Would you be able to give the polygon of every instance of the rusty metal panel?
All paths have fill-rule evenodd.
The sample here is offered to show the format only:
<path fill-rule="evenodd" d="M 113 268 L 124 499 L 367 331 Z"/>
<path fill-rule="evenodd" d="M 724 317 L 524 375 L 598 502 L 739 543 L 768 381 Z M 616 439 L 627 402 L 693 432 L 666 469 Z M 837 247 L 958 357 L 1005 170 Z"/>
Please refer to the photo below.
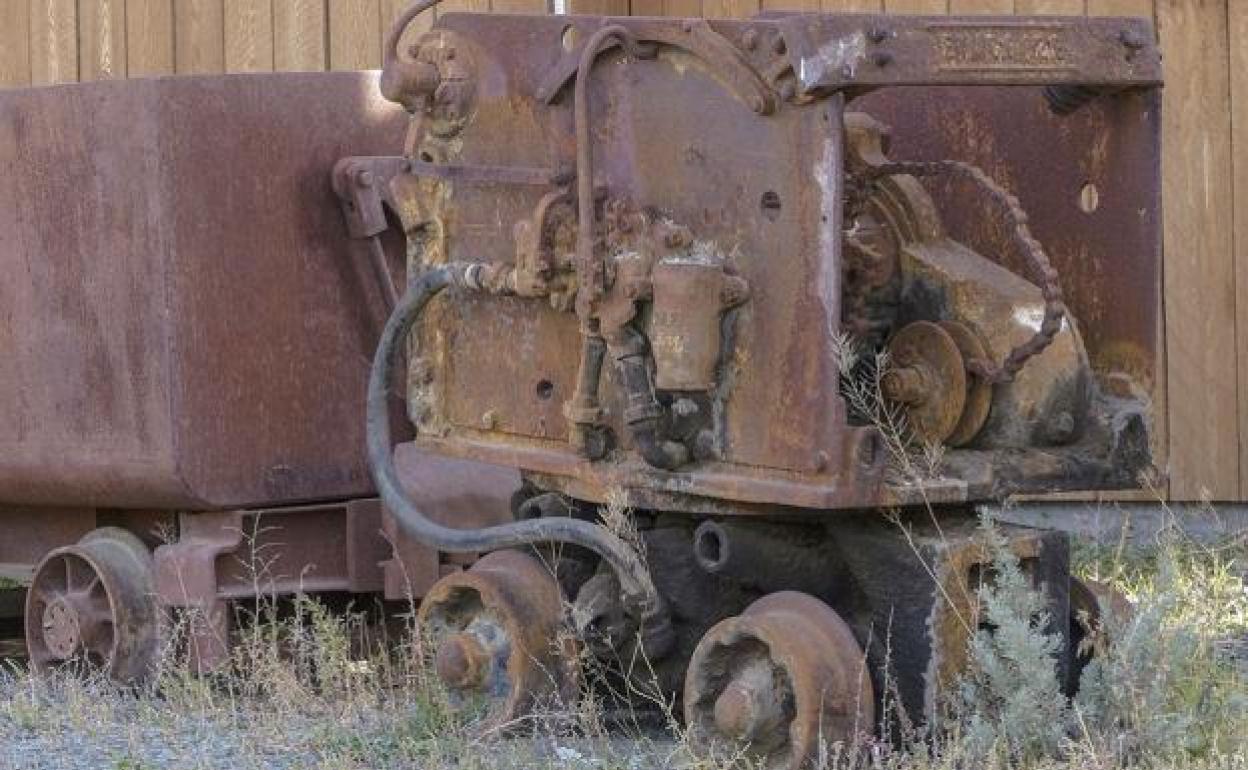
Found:
<path fill-rule="evenodd" d="M 656 62 L 626 63 L 616 51 L 603 54 L 589 98 L 598 163 L 596 183 L 654 206 L 732 253 L 760 311 L 744 307 L 737 321 L 736 352 L 730 362 L 733 397 L 725 402 L 723 461 L 678 480 L 684 491 L 700 495 L 768 501 L 782 488 L 811 506 L 830 505 L 850 491 L 858 468 L 854 438 L 843 433 L 844 410 L 839 394 L 823 385 L 836 379 L 832 357 L 810 353 L 826 349 L 840 311 L 839 276 L 830 268 L 837 244 L 824 233 L 838 230 L 841 179 L 828 171 L 840 165 L 841 139 L 840 100 L 809 109 L 784 108 L 761 120 L 738 88 L 725 86 L 725 73 L 688 51 L 663 48 Z M 597 490 L 650 473 L 645 467 L 587 467 L 562 444 L 569 427 L 559 407 L 574 391 L 579 336 L 576 317 L 524 299 L 489 297 L 435 305 L 425 337 L 445 441 L 437 428 L 421 432 L 425 446 L 539 472 L 586 474 Z M 566 81 L 564 30 L 571 24 L 582 41 L 605 23 L 603 19 L 447 15 L 437 22 L 478 67 L 481 85 L 456 156 L 442 161 L 475 166 L 503 165 L 550 168 L 557 177 L 573 165 L 570 100 L 542 103 Z M 531 185 L 448 183 L 447 254 L 434 257 L 501 263 L 514 262 L 512 223 L 531 215 L 544 191 Z M 606 410 L 617 435 L 625 436 L 618 388 L 608 387 Z M 640 20 L 618 20 L 660 38 L 679 28 Z M 733 37 L 743 35 L 748 24 L 722 22 L 715 29 Z M 879 467 L 869 460 L 864 476 L 869 487 Z"/>
<path fill-rule="evenodd" d="M 824 14 L 818 15 L 793 14 L 779 20 L 800 91 L 813 92 L 831 89 L 918 85 L 1006 85 L 1051 84 L 1098 86 L 1155 86 L 1161 83 L 1161 58 L 1150 23 L 1142 19 L 1037 17 L 910 17 Z"/>
<path fill-rule="evenodd" d="M 374 74 L 311 73 L 166 79 L 0 92 L 0 258 L 0 500 L 22 503 L 211 508 L 366 495 L 371 488 L 363 459 L 362 416 L 366 367 L 384 311 L 362 259 L 349 245 L 328 179 L 334 161 L 346 154 L 379 154 L 402 141 L 404 114 L 378 98 Z"/>
<path fill-rule="evenodd" d="M 1164 397 L 1162 373 L 1160 95 L 1156 90 L 1129 91 L 1092 101 L 1073 114 L 1061 117 L 1051 111 L 1039 88 L 884 89 L 854 101 L 851 108 L 867 112 L 890 126 L 892 154 L 899 158 L 954 158 L 979 165 L 1017 196 L 1027 212 L 1033 233 L 1043 243 L 1061 277 L 1068 306 L 1078 321 L 1092 367 L 1109 393 L 1139 390 L 1161 404 Z M 928 184 L 951 236 L 1023 275 L 1023 259 L 1008 230 L 962 202 L 974 197 L 963 183 L 942 181 Z"/>

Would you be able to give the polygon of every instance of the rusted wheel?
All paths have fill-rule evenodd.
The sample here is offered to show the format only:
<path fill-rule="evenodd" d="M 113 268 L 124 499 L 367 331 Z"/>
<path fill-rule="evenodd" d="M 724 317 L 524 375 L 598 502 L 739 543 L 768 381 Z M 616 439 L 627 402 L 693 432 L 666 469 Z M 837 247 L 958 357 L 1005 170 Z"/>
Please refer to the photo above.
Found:
<path fill-rule="evenodd" d="M 454 706 L 464 709 L 481 709 L 481 730 L 504 726 L 540 707 L 561 699 L 566 705 L 576 694 L 575 645 L 570 635 L 560 633 L 563 605 L 560 587 L 549 569 L 533 556 L 511 549 L 488 554 L 466 571 L 448 575 L 437 582 L 423 600 L 419 615 L 423 642 L 431 647 L 437 676 L 446 687 Z"/>
<path fill-rule="evenodd" d="M 966 381 L 967 392 L 961 415 L 956 426 L 945 440 L 949 446 L 958 447 L 969 443 L 985 424 L 989 415 L 993 393 L 992 386 L 985 378 L 967 372 Z M 964 363 L 975 360 L 987 360 L 988 356 L 985 347 L 968 326 L 956 321 L 942 321 L 937 324 L 953 339 L 960 353 Z"/>
<path fill-rule="evenodd" d="M 1072 575 L 1070 579 L 1070 624 L 1069 628 L 1070 650 L 1070 677 L 1067 690 L 1072 696 L 1077 689 L 1083 670 L 1095 656 L 1097 649 L 1113 641 L 1107 637 L 1105 621 L 1112 618 L 1115 624 L 1122 624 L 1130 621 L 1134 614 L 1134 609 L 1129 599 L 1117 589 L 1105 583 L 1077 578 Z"/>
<path fill-rule="evenodd" d="M 152 557 L 146 546 L 130 532 L 107 526 L 88 533 L 77 544 L 56 549 L 45 556 L 35 572 L 25 606 L 25 633 L 29 657 L 34 666 L 45 670 L 69 664 L 85 663 L 103 669 L 117 682 L 131 682 L 142 679 L 150 671 L 157 651 L 158 627 L 152 580 Z"/>
<path fill-rule="evenodd" d="M 967 374 L 962 355 L 953 337 L 937 323 L 918 321 L 904 326 L 889 340 L 890 367 L 883 375 L 881 386 L 885 397 L 904 406 L 910 428 L 920 441 L 943 444 L 955 431 L 963 414 L 967 393 Z"/>
<path fill-rule="evenodd" d="M 717 745 L 728 752 L 744 745 L 763 767 L 797 769 L 817 754 L 821 743 L 828 746 L 874 731 L 874 694 L 862 651 L 846 623 L 829 606 L 807 594 L 789 591 L 770 594 L 752 604 L 741 615 L 724 620 L 709 630 L 698 644 L 686 673 L 684 699 L 685 716 L 692 744 L 706 754 L 713 754 Z"/>

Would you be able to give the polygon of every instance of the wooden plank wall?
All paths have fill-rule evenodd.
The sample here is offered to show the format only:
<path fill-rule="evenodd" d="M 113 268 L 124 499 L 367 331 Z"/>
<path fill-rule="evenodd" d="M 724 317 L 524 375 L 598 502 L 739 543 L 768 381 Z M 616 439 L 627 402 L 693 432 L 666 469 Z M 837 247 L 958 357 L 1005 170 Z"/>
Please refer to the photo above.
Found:
<path fill-rule="evenodd" d="M 1141 15 L 1154 19 L 1164 47 L 1166 74 L 1164 129 L 1165 274 L 1168 407 L 1169 478 L 1172 498 L 1248 499 L 1248 42 L 1248 0 L 565 0 L 445 0 L 442 10 L 542 12 L 565 7 L 569 12 L 724 17 L 745 17 L 762 10 L 787 9 L 945 14 L 958 13 Z M 379 66 L 385 29 L 407 0 L 0 0 L 0 87 L 163 74 L 373 68 Z"/>

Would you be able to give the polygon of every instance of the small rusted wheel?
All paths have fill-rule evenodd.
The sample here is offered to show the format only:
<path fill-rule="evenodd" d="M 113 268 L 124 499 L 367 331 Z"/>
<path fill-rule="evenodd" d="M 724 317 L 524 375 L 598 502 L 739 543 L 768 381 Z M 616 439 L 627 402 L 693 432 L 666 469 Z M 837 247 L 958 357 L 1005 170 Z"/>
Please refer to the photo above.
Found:
<path fill-rule="evenodd" d="M 88 533 L 77 544 L 54 549 L 39 563 L 28 591 L 25 610 L 25 633 L 29 657 L 34 667 L 46 670 L 70 664 L 86 664 L 106 671 L 113 680 L 125 683 L 140 680 L 149 673 L 157 652 L 158 628 L 152 581 L 152 557 L 146 546 L 130 532 L 107 526 Z"/>
<path fill-rule="evenodd" d="M 967 374 L 962 355 L 954 338 L 938 324 L 925 321 L 917 321 L 902 327 L 889 341 L 890 366 L 881 379 L 881 388 L 886 398 L 904 406 L 909 426 L 920 441 L 942 444 L 953 434 L 962 416 L 967 396 Z"/>
<path fill-rule="evenodd" d="M 577 696 L 576 647 L 571 635 L 561 634 L 563 601 L 559 585 L 549 569 L 533 556 L 511 549 L 487 554 L 466 571 L 449 575 L 436 582 L 422 602 L 419 614 L 422 641 L 433 654 L 434 670 L 457 708 L 480 711 L 479 729 L 485 730 L 502 727 L 530 713 L 534 708 L 569 703 Z"/>
<path fill-rule="evenodd" d="M 753 603 L 740 615 L 720 622 L 705 634 L 693 654 L 685 679 L 684 710 L 692 745 L 706 755 L 714 755 L 718 746 L 727 753 L 743 747 L 766 768 L 795 770 L 817 755 L 819 748 L 873 733 L 875 724 L 874 693 L 863 653 L 847 624 L 829 606 L 807 594 L 788 591 L 771 594 Z"/>
<path fill-rule="evenodd" d="M 946 437 L 945 442 L 950 446 L 957 447 L 966 445 L 976 436 L 987 420 L 990 410 L 993 393 L 992 385 L 985 379 L 968 371 L 966 375 L 966 396 L 961 415 L 953 431 Z M 968 326 L 956 321 L 941 321 L 937 325 L 952 338 L 960 353 L 964 364 L 974 360 L 986 360 L 988 356 L 985 347 Z"/>

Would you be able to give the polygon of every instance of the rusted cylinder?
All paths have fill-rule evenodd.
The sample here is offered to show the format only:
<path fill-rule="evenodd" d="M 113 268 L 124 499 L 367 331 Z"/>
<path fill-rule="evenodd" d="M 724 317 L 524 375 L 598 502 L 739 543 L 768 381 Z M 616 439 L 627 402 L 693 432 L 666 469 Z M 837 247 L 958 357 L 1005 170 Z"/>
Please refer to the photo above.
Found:
<path fill-rule="evenodd" d="M 721 297 L 727 277 L 720 265 L 681 261 L 666 261 L 653 267 L 653 307 L 650 335 L 656 370 L 656 386 L 662 390 L 705 391 L 714 387 L 721 345 L 720 324 L 723 308 Z"/>

